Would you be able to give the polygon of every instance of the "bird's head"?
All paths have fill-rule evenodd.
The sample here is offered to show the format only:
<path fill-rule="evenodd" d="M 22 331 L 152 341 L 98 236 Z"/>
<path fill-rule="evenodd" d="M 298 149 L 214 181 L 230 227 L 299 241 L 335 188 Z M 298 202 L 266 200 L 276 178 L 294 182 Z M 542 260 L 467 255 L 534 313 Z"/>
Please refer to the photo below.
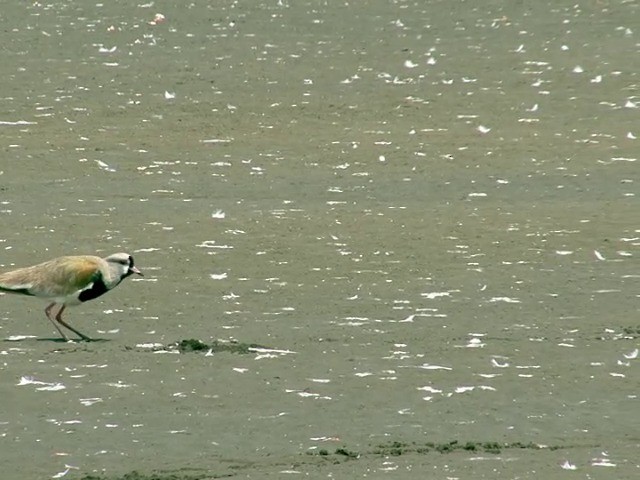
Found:
<path fill-rule="evenodd" d="M 109 256 L 105 258 L 105 261 L 116 271 L 119 278 L 123 279 L 133 274 L 144 276 L 140 270 L 134 266 L 134 261 L 132 256 L 127 253 L 117 253 Z"/>

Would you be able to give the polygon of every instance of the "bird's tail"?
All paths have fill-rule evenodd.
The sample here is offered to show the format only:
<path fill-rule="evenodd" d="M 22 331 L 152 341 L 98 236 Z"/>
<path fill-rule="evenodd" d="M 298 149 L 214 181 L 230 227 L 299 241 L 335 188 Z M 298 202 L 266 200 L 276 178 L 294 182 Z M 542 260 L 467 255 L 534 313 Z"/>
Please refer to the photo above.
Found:
<path fill-rule="evenodd" d="M 0 285 L 0 292 L 3 292 L 21 294 L 26 295 L 33 296 L 28 286 L 22 285 L 16 285 L 12 286 L 1 284 Z"/>

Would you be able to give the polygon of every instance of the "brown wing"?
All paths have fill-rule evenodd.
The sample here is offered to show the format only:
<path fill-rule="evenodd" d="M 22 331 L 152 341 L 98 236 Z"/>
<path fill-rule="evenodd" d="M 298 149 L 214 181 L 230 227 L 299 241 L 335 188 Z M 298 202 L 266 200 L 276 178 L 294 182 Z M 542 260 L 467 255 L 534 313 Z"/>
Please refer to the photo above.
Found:
<path fill-rule="evenodd" d="M 72 256 L 68 257 L 62 257 L 37 265 L 0 274 L 0 290 L 16 293 L 45 297 L 66 297 L 86 287 L 100 275 L 100 267 L 104 261 L 98 257 L 88 256 Z"/>

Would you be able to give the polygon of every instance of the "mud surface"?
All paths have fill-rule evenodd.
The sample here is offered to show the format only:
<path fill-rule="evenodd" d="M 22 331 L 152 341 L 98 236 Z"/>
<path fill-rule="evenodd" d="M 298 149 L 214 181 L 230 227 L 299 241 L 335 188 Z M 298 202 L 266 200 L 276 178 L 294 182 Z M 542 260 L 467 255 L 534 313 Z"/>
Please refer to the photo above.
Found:
<path fill-rule="evenodd" d="M 131 252 L 146 277 L 129 280 L 101 299 L 67 311 L 68 322 L 101 342 L 60 343 L 38 299 L 0 296 L 0 460 L 4 480 L 58 478 L 87 479 L 332 478 L 639 478 L 638 267 L 638 83 L 638 3 L 625 1 L 553 2 L 376 1 L 336 2 L 274 0 L 269 2 L 12 2 L 1 9 L 2 85 L 0 123 L 0 269 L 9 269 L 67 254 Z"/>

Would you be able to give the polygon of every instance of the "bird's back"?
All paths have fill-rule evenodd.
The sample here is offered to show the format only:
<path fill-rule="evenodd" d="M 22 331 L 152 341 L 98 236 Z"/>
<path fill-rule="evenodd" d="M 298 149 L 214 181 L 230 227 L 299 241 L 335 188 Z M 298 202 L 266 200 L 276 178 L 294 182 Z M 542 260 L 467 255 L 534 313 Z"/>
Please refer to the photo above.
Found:
<path fill-rule="evenodd" d="M 0 274 L 0 291 L 51 298 L 60 298 L 69 296 L 86 287 L 102 275 L 102 270 L 105 262 L 100 257 L 87 255 L 85 256 L 75 256 L 61 257 L 36 265 L 15 270 Z"/>

